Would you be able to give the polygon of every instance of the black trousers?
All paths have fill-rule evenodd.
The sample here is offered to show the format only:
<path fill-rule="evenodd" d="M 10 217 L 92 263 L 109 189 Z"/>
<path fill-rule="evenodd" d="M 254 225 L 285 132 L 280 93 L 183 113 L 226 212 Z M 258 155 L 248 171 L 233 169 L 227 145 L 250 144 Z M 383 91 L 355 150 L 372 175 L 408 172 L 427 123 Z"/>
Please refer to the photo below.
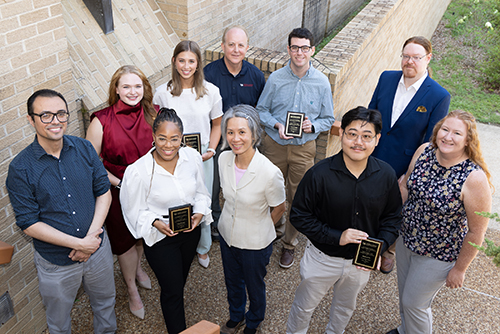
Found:
<path fill-rule="evenodd" d="M 144 244 L 144 251 L 148 262 L 155 274 L 161 289 L 160 301 L 165 322 L 169 334 L 176 334 L 181 332 L 186 329 L 183 292 L 192 261 L 196 253 L 196 248 L 200 238 L 201 229 L 198 227 L 191 232 L 185 233 L 182 232 L 173 237 L 167 237 L 150 247 Z"/>

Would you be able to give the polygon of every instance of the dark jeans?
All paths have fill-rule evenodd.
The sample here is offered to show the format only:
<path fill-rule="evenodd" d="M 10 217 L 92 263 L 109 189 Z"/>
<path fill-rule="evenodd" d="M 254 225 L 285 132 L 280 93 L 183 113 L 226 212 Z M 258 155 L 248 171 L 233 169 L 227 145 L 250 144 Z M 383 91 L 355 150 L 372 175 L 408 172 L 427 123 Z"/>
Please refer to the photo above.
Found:
<path fill-rule="evenodd" d="M 148 262 L 155 274 L 161 289 L 160 301 L 165 322 L 169 334 L 176 334 L 181 332 L 186 329 L 183 292 L 192 261 L 196 253 L 196 248 L 199 242 L 201 229 L 198 227 L 191 232 L 184 233 L 182 232 L 173 237 L 167 237 L 150 247 L 144 244 L 144 251 Z"/>
<path fill-rule="evenodd" d="M 263 320 L 265 315 L 266 303 L 266 286 L 264 280 L 267 273 L 266 267 L 272 253 L 272 243 L 265 248 L 260 250 L 253 250 L 241 249 L 234 247 L 229 247 L 222 237 L 220 237 L 220 243 L 223 266 L 228 297 L 230 316 L 231 321 L 238 322 L 246 318 L 246 327 L 256 329 Z M 245 287 L 248 293 L 250 303 L 248 312 L 245 315 L 246 297 Z"/>

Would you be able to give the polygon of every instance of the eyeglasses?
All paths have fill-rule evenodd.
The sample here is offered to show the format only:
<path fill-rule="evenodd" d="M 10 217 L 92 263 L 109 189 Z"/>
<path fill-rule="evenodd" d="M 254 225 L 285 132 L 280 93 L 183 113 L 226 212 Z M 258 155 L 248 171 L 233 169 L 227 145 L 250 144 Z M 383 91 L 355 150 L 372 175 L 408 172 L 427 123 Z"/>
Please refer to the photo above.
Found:
<path fill-rule="evenodd" d="M 412 56 L 401 54 L 401 56 L 400 57 L 404 60 L 402 61 L 408 62 L 410 59 L 414 61 L 414 62 L 418 62 L 428 55 L 429 54 L 426 54 L 422 56 Z"/>
<path fill-rule="evenodd" d="M 351 141 L 357 140 L 358 137 L 361 137 L 361 140 L 366 143 L 372 142 L 375 137 L 374 135 L 362 134 L 361 135 L 354 132 L 346 132 L 344 133 L 347 139 Z"/>
<path fill-rule="evenodd" d="M 310 51 L 311 50 L 311 46 L 306 45 L 302 46 L 292 45 L 288 48 L 290 48 L 291 52 L 295 53 L 298 52 L 299 48 L 302 52 L 302 53 L 306 53 Z"/>
<path fill-rule="evenodd" d="M 57 119 L 60 123 L 64 123 L 68 121 L 69 117 L 69 113 L 67 112 L 57 112 L 59 113 L 43 112 L 45 113 L 39 114 L 33 113 L 33 115 L 40 117 L 41 122 L 45 124 L 48 124 L 53 122 L 55 116 Z"/>

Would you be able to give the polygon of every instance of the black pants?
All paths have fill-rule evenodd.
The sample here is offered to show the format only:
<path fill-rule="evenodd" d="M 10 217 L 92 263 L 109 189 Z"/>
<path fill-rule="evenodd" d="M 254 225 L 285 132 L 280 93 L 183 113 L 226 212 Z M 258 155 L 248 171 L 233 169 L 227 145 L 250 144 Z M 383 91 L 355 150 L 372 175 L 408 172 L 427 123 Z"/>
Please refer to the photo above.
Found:
<path fill-rule="evenodd" d="M 196 227 L 194 231 L 186 233 L 182 232 L 173 237 L 167 237 L 150 247 L 144 244 L 144 251 L 148 262 L 155 274 L 161 289 L 160 301 L 165 322 L 169 334 L 176 334 L 181 332 L 186 329 L 183 292 L 192 261 L 196 253 L 196 248 L 200 238 L 200 227 Z"/>

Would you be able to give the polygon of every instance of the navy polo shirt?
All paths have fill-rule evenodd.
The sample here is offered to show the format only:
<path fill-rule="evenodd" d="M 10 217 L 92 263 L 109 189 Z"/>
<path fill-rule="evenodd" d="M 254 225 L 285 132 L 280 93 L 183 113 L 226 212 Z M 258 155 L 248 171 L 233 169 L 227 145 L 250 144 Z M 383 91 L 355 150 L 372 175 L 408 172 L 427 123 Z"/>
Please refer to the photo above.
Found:
<path fill-rule="evenodd" d="M 255 107 L 258 101 L 265 84 L 265 79 L 263 74 L 255 65 L 243 60 L 241 71 L 235 77 L 230 73 L 224 62 L 224 57 L 211 63 L 204 67 L 204 71 L 205 79 L 219 88 L 223 103 L 223 110 L 224 112 L 232 106 L 240 104 L 247 104 Z"/>
<path fill-rule="evenodd" d="M 63 140 L 63 147 L 59 158 L 47 154 L 38 142 L 37 138 L 27 147 L 16 156 L 10 164 L 6 184 L 9 195 L 16 217 L 16 224 L 23 230 L 38 222 L 42 222 L 64 233 L 79 238 L 85 237 L 91 225 L 94 215 L 96 198 L 104 194 L 111 188 L 106 171 L 95 150 L 90 142 L 82 138 L 64 135 Z M 69 265 L 74 263 L 68 256 L 72 249 L 44 242 L 34 238 L 33 242 L 36 249 L 45 260 L 57 265 Z"/>

